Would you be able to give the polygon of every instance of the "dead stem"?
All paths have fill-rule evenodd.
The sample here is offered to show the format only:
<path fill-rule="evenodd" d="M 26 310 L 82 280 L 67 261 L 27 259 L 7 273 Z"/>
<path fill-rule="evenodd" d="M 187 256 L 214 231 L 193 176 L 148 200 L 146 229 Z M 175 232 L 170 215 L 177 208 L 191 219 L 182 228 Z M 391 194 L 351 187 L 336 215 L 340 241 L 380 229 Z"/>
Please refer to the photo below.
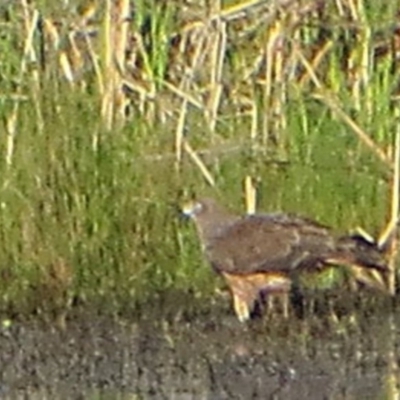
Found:
<path fill-rule="evenodd" d="M 399 202 L 400 170 L 400 131 L 398 130 L 395 137 L 395 146 L 393 160 L 393 170 L 394 170 L 391 190 L 392 194 L 391 199 L 391 210 L 390 219 L 387 225 L 381 234 L 378 241 L 379 246 L 386 248 L 389 260 L 388 265 L 389 265 L 388 288 L 390 294 L 394 296 L 396 288 L 396 273 L 397 239 L 397 227 L 399 220 Z"/>
<path fill-rule="evenodd" d="M 24 11 L 24 18 L 26 29 L 26 36 L 24 44 L 24 49 L 20 64 L 17 92 L 18 97 L 22 94 L 22 82 L 27 71 L 28 59 L 34 48 L 32 43 L 34 38 L 34 34 L 37 28 L 39 17 L 39 12 L 35 9 L 30 16 L 26 2 L 23 0 L 22 3 Z M 11 167 L 14 152 L 15 140 L 19 108 L 20 103 L 17 99 L 14 103 L 12 111 L 7 120 L 6 126 L 7 130 L 6 164 Z M 37 78 L 36 73 L 33 79 Z M 38 116 L 41 114 L 38 111 Z"/>

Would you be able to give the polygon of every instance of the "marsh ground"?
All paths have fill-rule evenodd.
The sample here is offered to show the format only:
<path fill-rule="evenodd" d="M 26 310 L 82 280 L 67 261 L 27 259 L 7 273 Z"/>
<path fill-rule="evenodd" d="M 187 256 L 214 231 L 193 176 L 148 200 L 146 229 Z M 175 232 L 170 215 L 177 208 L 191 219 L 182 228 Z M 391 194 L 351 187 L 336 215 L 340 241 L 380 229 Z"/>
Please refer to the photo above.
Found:
<path fill-rule="evenodd" d="M 384 301 L 373 309 L 364 303 L 364 310 L 342 315 L 337 322 L 326 316 L 310 316 L 300 319 L 292 317 L 286 322 L 277 315 L 245 325 L 239 324 L 226 308 L 222 307 L 192 315 L 170 313 L 169 319 L 157 306 L 142 310 L 142 317 L 135 314 L 116 317 L 103 316 L 95 312 L 82 312 L 70 317 L 64 331 L 34 320 L 16 322 L 0 331 L 0 362 L 2 366 L 0 378 L 1 398 L 8 399 L 182 399 L 344 399 L 394 399 L 398 393 L 398 354 L 400 321 L 393 302 Z"/>

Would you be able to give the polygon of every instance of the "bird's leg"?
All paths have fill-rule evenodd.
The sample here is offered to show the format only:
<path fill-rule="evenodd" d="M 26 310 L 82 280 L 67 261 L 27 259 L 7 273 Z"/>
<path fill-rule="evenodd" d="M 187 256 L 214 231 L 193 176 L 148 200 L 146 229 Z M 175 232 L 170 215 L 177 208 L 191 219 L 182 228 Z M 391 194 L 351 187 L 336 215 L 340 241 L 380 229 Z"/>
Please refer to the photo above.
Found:
<path fill-rule="evenodd" d="M 282 295 L 282 299 L 283 317 L 286 319 L 288 319 L 289 315 L 289 307 L 290 303 L 289 298 L 289 294 L 287 293 L 283 293 Z"/>
<path fill-rule="evenodd" d="M 237 317 L 240 322 L 244 322 L 250 319 L 250 310 L 246 301 L 245 301 L 237 294 L 233 292 L 233 304 L 235 312 Z"/>
<path fill-rule="evenodd" d="M 256 301 L 258 296 L 258 292 L 254 286 L 244 278 L 229 274 L 224 273 L 224 276 L 230 288 L 232 294 L 233 300 L 233 305 L 236 315 L 240 322 L 244 322 L 250 319 Z"/>
<path fill-rule="evenodd" d="M 283 312 L 284 318 L 288 318 L 289 306 L 289 293 L 291 289 L 291 281 L 289 277 L 282 274 L 271 273 L 269 274 L 262 274 L 254 275 L 253 284 L 258 291 L 260 303 L 266 306 L 268 313 L 272 313 L 277 301 L 279 300 L 279 307 Z"/>
<path fill-rule="evenodd" d="M 281 311 L 282 310 L 284 319 L 287 319 L 289 315 L 289 309 L 290 303 L 289 299 L 289 295 L 285 290 L 281 293 L 265 293 L 265 291 L 260 291 L 260 302 L 266 306 L 267 312 L 269 314 L 273 314 L 274 308 L 275 310 L 277 305 Z"/>
<path fill-rule="evenodd" d="M 235 312 L 240 322 L 244 322 L 250 319 L 254 310 L 256 302 L 258 299 L 258 293 L 257 289 L 252 286 L 248 281 L 242 280 L 239 285 L 231 287 L 233 299 L 233 304 Z"/>
<path fill-rule="evenodd" d="M 267 310 L 268 314 L 271 314 L 273 312 L 274 304 L 274 298 L 271 296 L 267 296 L 266 299 Z"/>

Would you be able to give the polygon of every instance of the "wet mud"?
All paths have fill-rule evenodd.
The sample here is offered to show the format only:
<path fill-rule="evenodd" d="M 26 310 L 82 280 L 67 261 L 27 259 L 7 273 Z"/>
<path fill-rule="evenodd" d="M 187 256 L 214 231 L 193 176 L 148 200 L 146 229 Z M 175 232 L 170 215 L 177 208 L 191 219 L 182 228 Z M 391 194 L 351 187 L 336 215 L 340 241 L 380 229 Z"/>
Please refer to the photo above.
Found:
<path fill-rule="evenodd" d="M 229 309 L 219 309 L 193 315 L 165 315 L 154 310 L 143 315 L 105 316 L 94 312 L 82 311 L 71 313 L 63 330 L 37 319 L 14 321 L 8 328 L 5 324 L 0 331 L 0 399 L 178 399 L 366 399 L 391 398 L 392 393 L 397 393 L 398 365 L 397 349 L 400 344 L 399 335 L 400 320 L 397 305 L 378 310 L 369 308 L 347 313 L 335 321 L 332 317 L 311 315 L 301 318 L 292 315 L 288 320 L 283 320 L 281 315 L 273 315 L 244 324 L 237 322 Z"/>

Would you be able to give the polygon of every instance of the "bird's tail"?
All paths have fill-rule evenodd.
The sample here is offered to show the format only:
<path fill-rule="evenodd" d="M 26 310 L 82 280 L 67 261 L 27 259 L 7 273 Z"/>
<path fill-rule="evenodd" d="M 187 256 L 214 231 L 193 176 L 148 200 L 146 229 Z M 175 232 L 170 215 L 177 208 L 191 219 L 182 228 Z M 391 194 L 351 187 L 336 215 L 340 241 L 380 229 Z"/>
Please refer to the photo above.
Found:
<path fill-rule="evenodd" d="M 336 257 L 344 263 L 356 265 L 363 268 L 374 269 L 380 271 L 388 271 L 388 263 L 385 250 L 380 248 L 377 243 L 368 240 L 360 235 L 348 235 L 339 238 L 336 245 Z"/>
<path fill-rule="evenodd" d="M 349 268 L 355 280 L 359 283 L 370 287 L 374 287 L 386 292 L 387 290 L 387 280 L 389 268 L 385 249 L 380 248 L 377 243 L 368 240 L 360 235 L 348 235 L 339 238 L 336 245 L 336 251 L 330 262 L 334 264 L 342 264 Z"/>

